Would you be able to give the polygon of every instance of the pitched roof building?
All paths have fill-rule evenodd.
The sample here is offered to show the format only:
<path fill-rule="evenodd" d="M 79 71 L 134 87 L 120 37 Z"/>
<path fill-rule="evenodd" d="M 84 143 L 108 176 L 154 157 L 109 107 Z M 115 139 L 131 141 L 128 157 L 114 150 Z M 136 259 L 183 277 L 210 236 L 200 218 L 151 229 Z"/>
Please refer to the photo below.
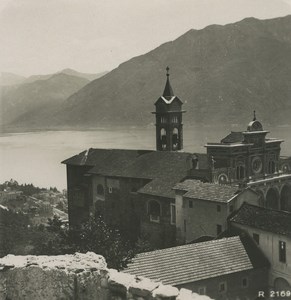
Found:
<path fill-rule="evenodd" d="M 268 260 L 262 260 L 260 264 L 256 264 L 254 257 L 259 251 L 255 248 L 250 249 L 250 245 L 246 246 L 239 236 L 204 242 L 191 244 L 138 254 L 124 272 L 140 276 L 145 276 L 154 280 L 162 281 L 165 284 L 170 284 L 179 287 L 186 287 L 196 292 L 203 293 L 216 299 L 220 298 L 225 299 L 225 298 L 234 299 L 239 296 L 257 296 L 258 287 L 264 290 L 267 286 L 267 269 L 269 265 Z M 242 285 L 244 280 L 247 288 Z M 259 274 L 260 278 L 256 278 Z"/>
<path fill-rule="evenodd" d="M 234 223 L 258 229 L 264 231 L 281 235 L 287 236 L 291 238 L 291 212 L 287 212 L 279 211 L 274 210 L 256 206 L 246 203 L 244 203 L 239 210 L 230 220 L 233 224 Z"/>
<path fill-rule="evenodd" d="M 237 186 L 227 185 L 221 185 L 212 183 L 202 182 L 198 180 L 188 179 L 176 184 L 173 189 L 175 190 L 176 196 L 175 206 L 176 214 L 176 238 L 180 243 L 191 242 L 201 238 L 206 239 L 214 238 L 220 236 L 222 232 L 227 229 L 227 218 L 245 202 L 259 205 L 259 196 L 256 192 L 249 188 L 243 189 Z"/>
<path fill-rule="evenodd" d="M 172 221 L 171 203 L 175 203 L 175 192 L 171 189 L 175 184 L 188 176 L 194 169 L 207 170 L 208 166 L 206 154 L 197 154 L 178 151 L 183 148 L 182 102 L 173 92 L 169 78 L 169 70 L 167 67 L 167 78 L 163 95 L 155 102 L 156 108 L 155 114 L 156 120 L 156 150 L 97 149 L 91 148 L 62 162 L 67 165 L 68 206 L 70 226 L 75 226 L 80 224 L 96 213 L 103 214 L 108 222 L 117 225 L 130 234 L 132 239 L 136 239 L 141 232 L 148 233 L 156 246 L 163 247 L 175 244 L 175 225 Z M 205 177 L 205 172 L 200 174 L 196 174 L 197 178 Z"/>
<path fill-rule="evenodd" d="M 271 264 L 269 280 L 269 286 L 276 291 L 290 291 L 291 285 L 291 213 L 289 212 L 278 211 L 266 208 L 254 206 L 246 203 L 241 206 L 241 207 L 237 213 L 230 219 L 230 226 L 237 231 L 245 232 L 255 240 L 258 246 L 267 258 Z"/>

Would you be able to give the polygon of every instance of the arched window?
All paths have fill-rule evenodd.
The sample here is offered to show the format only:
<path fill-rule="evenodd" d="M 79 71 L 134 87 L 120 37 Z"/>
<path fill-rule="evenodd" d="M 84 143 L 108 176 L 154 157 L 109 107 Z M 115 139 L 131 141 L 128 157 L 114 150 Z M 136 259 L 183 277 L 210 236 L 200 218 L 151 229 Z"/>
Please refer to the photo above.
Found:
<path fill-rule="evenodd" d="M 176 128 L 174 128 L 172 138 L 173 146 L 173 150 L 177 150 L 178 149 L 179 141 L 178 129 Z"/>
<path fill-rule="evenodd" d="M 159 223 L 160 222 L 161 208 L 159 202 L 152 200 L 148 202 L 148 213 L 150 217 L 150 221 Z"/>
<path fill-rule="evenodd" d="M 101 196 L 104 196 L 104 189 L 103 185 L 99 184 L 97 186 L 97 194 Z"/>
<path fill-rule="evenodd" d="M 277 189 L 273 188 L 269 188 L 266 195 L 266 205 L 265 203 L 266 208 L 270 208 L 276 210 L 280 209 L 279 208 L 279 193 Z"/>
<path fill-rule="evenodd" d="M 165 150 L 167 146 L 167 142 L 166 131 L 163 127 L 160 132 L 161 141 L 162 149 Z"/>

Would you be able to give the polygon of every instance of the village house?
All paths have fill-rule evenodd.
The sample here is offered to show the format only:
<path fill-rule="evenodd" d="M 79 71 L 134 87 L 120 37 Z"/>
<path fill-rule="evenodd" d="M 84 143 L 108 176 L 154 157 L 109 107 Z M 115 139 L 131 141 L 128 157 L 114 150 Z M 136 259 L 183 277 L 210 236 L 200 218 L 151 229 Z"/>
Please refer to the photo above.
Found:
<path fill-rule="evenodd" d="M 285 292 L 290 291 L 291 285 L 291 213 L 289 212 L 276 211 L 271 209 L 255 206 L 245 203 L 244 203 L 239 210 L 230 220 L 230 227 L 236 231 L 246 232 L 255 241 L 270 263 L 269 284 L 273 291 L 278 292 L 282 291 Z M 279 295 L 274 294 L 275 297 Z"/>
<path fill-rule="evenodd" d="M 258 249 L 253 241 L 246 237 L 235 236 L 216 240 L 185 245 L 144 253 L 138 254 L 123 272 L 129 273 L 133 275 L 144 276 L 154 280 L 160 281 L 165 284 L 170 284 L 178 288 L 187 288 L 199 294 L 208 296 L 214 299 L 234 299 L 238 300 L 249 299 L 256 299 L 259 291 L 267 292 L 268 288 L 268 275 L 269 263 L 262 253 L 260 249 Z"/>
<path fill-rule="evenodd" d="M 227 218 L 245 202 L 247 202 L 255 205 L 259 205 L 259 196 L 256 192 L 249 188 L 241 189 L 237 186 L 227 185 L 222 185 L 211 183 L 204 183 L 200 181 L 191 179 L 187 179 L 182 182 L 175 185 L 174 189 L 176 193 L 175 204 L 172 204 L 176 212 L 176 236 L 178 244 L 188 243 L 198 239 L 214 239 L 227 229 Z"/>

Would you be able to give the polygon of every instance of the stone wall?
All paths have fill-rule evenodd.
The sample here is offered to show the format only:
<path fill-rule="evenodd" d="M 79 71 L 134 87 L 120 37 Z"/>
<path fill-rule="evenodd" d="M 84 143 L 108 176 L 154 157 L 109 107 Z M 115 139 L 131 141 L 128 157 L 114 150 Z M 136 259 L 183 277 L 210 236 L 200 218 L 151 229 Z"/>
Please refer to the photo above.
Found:
<path fill-rule="evenodd" d="M 146 278 L 138 277 L 107 268 L 106 263 L 103 257 L 91 252 L 84 254 L 77 253 L 73 255 L 49 256 L 20 256 L 8 255 L 0 260 L 0 300 L 55 300 L 65 300 L 69 299 L 80 300 L 93 300 L 97 299 L 104 300 L 121 300 L 125 299 L 148 300 L 152 299 L 163 300 L 211 300 L 206 296 L 202 296 L 185 289 L 178 290 L 177 288 L 157 282 L 152 281 Z"/>

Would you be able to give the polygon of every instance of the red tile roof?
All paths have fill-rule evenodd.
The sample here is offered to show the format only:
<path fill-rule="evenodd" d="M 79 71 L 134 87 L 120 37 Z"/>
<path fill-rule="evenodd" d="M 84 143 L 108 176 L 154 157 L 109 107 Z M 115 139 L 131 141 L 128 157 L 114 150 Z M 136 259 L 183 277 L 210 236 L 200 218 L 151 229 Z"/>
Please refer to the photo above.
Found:
<path fill-rule="evenodd" d="M 129 273 L 135 275 L 148 277 L 153 280 L 161 281 L 165 284 L 178 285 L 189 283 L 201 280 L 253 269 L 254 268 L 241 240 L 239 236 L 227 238 L 200 243 L 192 244 L 138 254 L 123 272 Z"/>

